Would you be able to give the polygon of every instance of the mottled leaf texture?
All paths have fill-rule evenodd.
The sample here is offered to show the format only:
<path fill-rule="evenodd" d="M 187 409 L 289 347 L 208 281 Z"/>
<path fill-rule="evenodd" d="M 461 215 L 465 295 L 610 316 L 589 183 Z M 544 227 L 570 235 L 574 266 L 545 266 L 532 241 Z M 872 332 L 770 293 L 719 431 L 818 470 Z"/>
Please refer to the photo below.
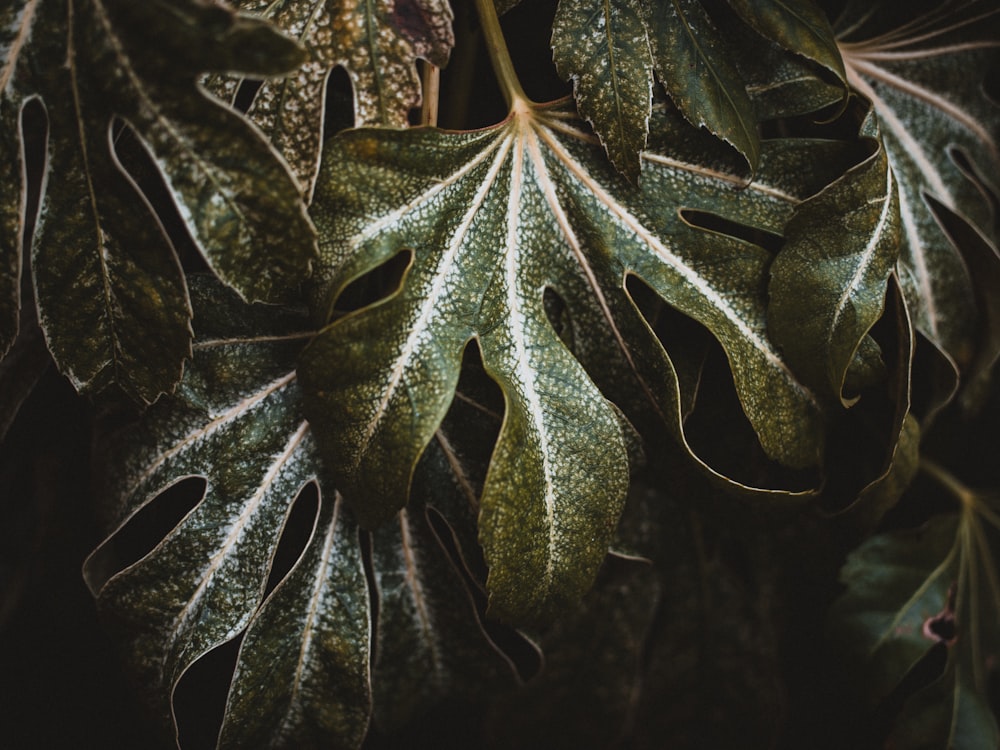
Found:
<path fill-rule="evenodd" d="M 699 0 L 672 0 L 662 3 L 651 0 L 643 0 L 653 52 L 656 74 L 679 109 L 695 126 L 704 126 L 737 149 L 745 158 L 751 171 L 755 171 L 759 163 L 760 145 L 754 108 L 743 79 L 731 58 L 734 48 L 731 40 L 724 37 L 718 31 Z"/>
<path fill-rule="evenodd" d="M 84 574 L 108 623 L 117 631 L 142 685 L 150 689 L 156 714 L 169 722 L 173 689 L 192 663 L 208 651 L 246 631 L 230 693 L 222 737 L 226 747 L 357 747 L 365 733 L 370 712 L 369 663 L 370 604 L 356 526 L 341 500 L 319 473 L 311 432 L 303 417 L 293 364 L 309 332 L 304 315 L 267 308 L 249 308 L 217 284 L 195 278 L 191 288 L 200 326 L 194 357 L 176 394 L 157 401 L 138 425 L 120 436 L 111 450 L 108 497 L 119 529 L 167 489 L 188 476 L 206 479 L 205 496 L 151 552 L 111 577 L 101 569 L 115 545 L 114 535 L 88 559 Z M 299 561 L 266 600 L 262 600 L 276 548 L 291 507 L 300 490 L 309 483 L 319 484 L 320 507 L 310 539 Z"/>
<path fill-rule="evenodd" d="M 991 203 L 978 176 L 992 181 L 1000 171 L 1000 153 L 997 148 L 998 109 L 982 92 L 982 76 L 999 42 L 1000 11 L 994 2 L 978 1 L 941 4 L 917 18 L 906 17 L 887 30 L 857 24 L 844 32 L 841 46 L 851 85 L 873 102 L 881 125 L 888 160 L 898 180 L 903 240 L 899 269 L 916 327 L 963 368 L 968 365 L 974 350 L 975 310 L 973 289 L 968 270 L 951 239 L 942 232 L 938 212 L 956 212 L 995 244 Z M 862 19 L 886 7 L 864 3 Z M 971 174 L 962 164 L 973 164 Z"/>
<path fill-rule="evenodd" d="M 155 161 L 188 229 L 216 274 L 247 298 L 276 301 L 296 290 L 315 254 L 315 234 L 286 165 L 242 118 L 202 95 L 194 81 L 201 71 L 241 70 L 258 75 L 276 75 L 300 63 L 300 49 L 261 22 L 247 19 L 216 3 L 197 0 L 134 2 L 127 0 L 18 0 L 2 11 L 4 60 L 0 73 L 0 118 L 4 171 L 0 196 L 4 277 L 1 307 L 4 347 L 11 327 L 9 278 L 17 278 L 17 260 L 26 223 L 25 168 L 19 134 L 24 106 L 33 100 L 41 101 L 48 121 L 48 147 L 39 220 L 31 251 L 40 322 L 57 363 L 78 389 L 98 390 L 114 381 L 137 400 L 148 402 L 174 386 L 190 347 L 189 307 L 180 268 L 150 206 L 119 164 L 113 144 L 125 124 L 137 133 Z"/>
<path fill-rule="evenodd" d="M 876 702 L 886 697 L 933 647 L 947 649 L 947 665 L 942 675 L 912 695 L 898 718 L 894 733 L 899 739 L 898 747 L 995 749 L 998 738 L 996 719 L 989 708 L 988 683 L 1000 650 L 1000 574 L 996 554 L 1000 525 L 997 500 L 963 491 L 961 513 L 934 517 L 919 529 L 881 534 L 870 538 L 850 556 L 840 575 L 848 590 L 832 609 L 831 627 L 868 699 Z"/>
<path fill-rule="evenodd" d="M 439 67 L 446 66 L 454 40 L 451 8 L 447 0 L 377 0 L 373 2 L 352 2 L 348 0 L 238 0 L 233 5 L 267 19 L 299 41 L 309 52 L 310 58 L 293 77 L 263 83 L 248 113 L 290 162 L 307 195 L 311 196 L 319 166 L 326 81 L 331 69 L 342 65 L 353 83 L 355 125 L 406 126 L 410 110 L 421 104 L 421 87 L 415 64 L 419 57 Z"/>
<path fill-rule="evenodd" d="M 786 242 L 772 265 L 770 285 L 769 331 L 802 382 L 829 398 L 849 403 L 843 392 L 848 370 L 869 330 L 882 315 L 887 281 L 896 261 L 900 237 L 897 185 L 880 142 L 875 114 L 869 107 L 860 134 L 870 140 L 874 154 L 828 187 L 799 205 L 785 232 Z"/>
<path fill-rule="evenodd" d="M 633 181 L 638 179 L 641 166 L 639 153 L 645 146 L 651 109 L 652 61 L 650 45 L 640 6 L 636 0 L 613 0 L 597 3 L 586 0 L 560 0 L 553 24 L 552 43 L 556 67 L 561 77 L 573 80 L 575 96 L 580 113 L 592 123 L 614 165 Z"/>
<path fill-rule="evenodd" d="M 605 342 L 638 372 L 652 356 L 669 366 L 624 289 L 626 274 L 637 274 L 670 304 L 708 327 L 726 350 L 744 409 L 769 454 L 793 466 L 814 465 L 820 448 L 821 421 L 815 397 L 796 380 L 765 334 L 764 290 L 770 254 L 754 243 L 687 224 L 678 209 L 709 211 L 735 222 L 779 234 L 799 199 L 817 190 L 817 172 L 801 167 L 816 160 L 827 144 L 792 140 L 766 142 L 758 180 L 745 188 L 738 155 L 667 108 L 659 111 L 656 131 L 671 149 L 646 153 L 642 185 L 636 189 L 608 166 L 599 143 L 563 105 L 523 106 L 498 126 L 465 134 L 425 129 L 391 133 L 374 129 L 347 132 L 329 141 L 314 206 L 330 278 L 329 306 L 349 282 L 403 251 L 411 257 L 399 289 L 387 299 L 333 321 L 305 351 L 300 367 L 310 418 L 329 466 L 363 524 L 374 527 L 392 517 L 406 500 L 413 468 L 451 402 L 463 351 L 475 337 L 486 369 L 503 391 L 507 410 L 481 499 L 480 536 L 491 571 L 489 584 L 494 612 L 511 619 L 535 618 L 584 593 L 605 553 L 623 501 L 628 472 L 625 442 L 616 413 L 553 329 L 542 303 L 547 288 L 567 301 L 569 312 L 591 315 L 606 332 Z M 679 422 L 675 375 L 661 383 L 663 413 Z M 639 331 L 634 343 L 622 331 Z"/>

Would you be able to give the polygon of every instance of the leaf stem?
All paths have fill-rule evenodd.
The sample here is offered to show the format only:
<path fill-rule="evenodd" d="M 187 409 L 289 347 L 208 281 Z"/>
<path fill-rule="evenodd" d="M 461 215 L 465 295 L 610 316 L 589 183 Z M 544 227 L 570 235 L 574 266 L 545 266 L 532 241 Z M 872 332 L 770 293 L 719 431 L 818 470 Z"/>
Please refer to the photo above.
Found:
<path fill-rule="evenodd" d="M 422 68 L 422 92 L 421 125 L 436 126 L 438 121 L 440 89 L 440 68 L 430 63 L 424 62 Z"/>
<path fill-rule="evenodd" d="M 508 50 L 493 0 L 476 0 L 476 7 L 490 59 L 500 88 L 511 111 L 532 104 L 521 86 Z"/>
<path fill-rule="evenodd" d="M 920 470 L 934 480 L 960 502 L 964 510 L 970 510 L 975 509 L 977 493 L 962 483 L 949 471 L 932 459 L 922 456 L 919 465 Z"/>

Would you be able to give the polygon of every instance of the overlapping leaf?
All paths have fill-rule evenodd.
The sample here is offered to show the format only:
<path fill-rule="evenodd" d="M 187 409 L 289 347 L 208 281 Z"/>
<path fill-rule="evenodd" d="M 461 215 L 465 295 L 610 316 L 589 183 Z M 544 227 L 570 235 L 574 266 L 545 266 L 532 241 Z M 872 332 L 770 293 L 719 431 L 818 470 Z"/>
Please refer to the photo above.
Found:
<path fill-rule="evenodd" d="M 315 254 L 315 234 L 286 166 L 247 122 L 203 96 L 193 81 L 201 71 L 240 70 L 271 76 L 291 69 L 300 62 L 300 50 L 263 23 L 240 17 L 216 3 L 108 0 L 18 0 L 3 10 L 4 59 L 0 74 L 0 148 L 2 152 L 2 285 L 0 350 L 6 349 L 15 328 L 16 291 L 27 201 L 20 128 L 25 104 L 38 99 L 47 114 L 48 144 L 39 221 L 30 250 L 41 323 L 56 362 L 78 388 L 97 390 L 114 381 L 138 400 L 147 402 L 173 387 L 190 347 L 189 307 L 180 268 L 152 210 L 119 163 L 113 145 L 123 121 L 139 135 L 159 169 L 189 231 L 217 275 L 249 299 L 279 300 L 296 290 Z"/>
<path fill-rule="evenodd" d="M 348 509 L 319 466 L 293 368 L 296 356 L 311 333 L 304 314 L 271 307 L 248 307 L 214 282 L 195 276 L 190 283 L 200 328 L 194 357 L 177 392 L 154 405 L 138 425 L 114 439 L 108 469 L 113 525 L 126 526 L 171 486 L 190 476 L 206 478 L 205 496 L 153 550 L 113 576 L 116 533 L 89 558 L 84 574 L 109 624 L 120 634 L 142 684 L 149 686 L 158 714 L 169 720 L 173 690 L 191 664 L 209 650 L 244 633 L 220 737 L 221 747 L 288 746 L 359 747 L 374 709 L 377 725 L 390 727 L 454 694 L 511 682 L 513 670 L 484 633 L 465 582 L 422 508 L 411 508 L 376 536 L 371 560 L 380 617 L 374 622 L 359 533 Z M 263 598 L 276 550 L 299 490 L 311 482 L 319 487 L 319 506 L 307 544 L 289 573 Z M 421 483 L 460 530 L 469 528 L 462 483 L 476 481 L 472 469 L 454 454 L 430 455 Z M 373 692 L 369 661 L 376 641 L 375 687 Z M 471 553 L 476 543 L 465 533 L 460 544 Z"/>
<path fill-rule="evenodd" d="M 896 181 L 880 143 L 874 112 L 869 108 L 860 133 L 872 141 L 873 155 L 818 194 L 799 205 L 785 232 L 786 242 L 771 268 L 769 322 L 770 332 L 801 380 L 823 396 L 847 403 L 843 392 L 849 369 L 870 329 L 882 315 L 887 280 L 894 267 L 899 248 L 899 219 Z"/>
<path fill-rule="evenodd" d="M 311 56 L 295 75 L 279 81 L 265 82 L 258 92 L 248 114 L 260 126 L 293 167 L 307 196 L 311 196 L 319 166 L 326 84 L 330 70 L 339 65 L 346 69 L 354 88 L 355 125 L 406 126 L 410 110 L 421 103 L 421 88 L 415 65 L 419 57 L 441 68 L 446 65 L 454 42 L 451 8 L 447 0 L 382 0 L 365 3 L 340 0 L 240 0 L 234 5 L 267 19 L 300 41 Z"/>
<path fill-rule="evenodd" d="M 748 91 L 744 69 L 759 65 L 761 54 L 770 59 L 765 86 L 782 86 L 775 72 L 775 49 L 754 49 L 739 37 L 754 36 L 723 12 L 720 18 L 726 28 L 723 34 L 700 0 L 672 0 L 662 3 L 645 0 L 612 0 L 603 4 L 572 0 L 560 0 L 554 22 L 552 40 L 555 62 L 561 77 L 572 81 L 580 113 L 592 124 L 616 167 L 635 182 L 641 166 L 640 155 L 649 131 L 650 103 L 654 73 L 681 112 L 694 126 L 702 126 L 734 147 L 743 157 L 752 175 L 760 160 L 760 144 L 754 103 Z M 730 3 L 754 29 L 791 52 L 817 62 L 842 80 L 845 75 L 830 26 L 822 12 L 810 3 Z M 785 76 L 807 96 L 799 100 L 809 112 L 831 102 L 826 93 L 818 90 L 827 86 L 812 72 L 803 73 L 800 65 L 794 76 Z M 832 99 L 842 98 L 845 86 Z"/>
<path fill-rule="evenodd" d="M 852 666 L 870 701 L 884 699 L 931 649 L 941 643 L 949 652 L 944 674 L 909 698 L 894 730 L 901 747 L 926 748 L 936 747 L 994 748 L 1000 735 L 987 698 L 988 678 L 1000 651 L 1000 574 L 996 554 L 1000 521 L 996 500 L 966 492 L 961 513 L 933 518 L 919 529 L 882 534 L 871 538 L 852 554 L 840 575 L 848 590 L 835 606 L 831 617 L 834 636 L 852 658 Z"/>
<path fill-rule="evenodd" d="M 709 212 L 749 227 L 780 234 L 798 200 L 818 190 L 844 157 L 831 143 L 787 140 L 765 143 L 759 179 L 743 191 L 739 157 L 665 107 L 658 113 L 656 150 L 646 153 L 643 184 L 635 189 L 610 169 L 597 142 L 565 108 L 524 106 L 497 127 L 469 133 L 354 131 L 331 140 L 314 206 L 330 276 L 329 306 L 349 282 L 403 251 L 412 256 L 400 289 L 385 300 L 333 322 L 306 350 L 299 369 L 325 458 L 364 524 L 375 526 L 391 517 L 405 501 L 413 468 L 452 399 L 459 364 L 468 341 L 476 338 L 486 369 L 503 390 L 507 411 L 481 500 L 480 535 L 491 568 L 490 589 L 496 612 L 515 619 L 537 617 L 586 590 L 605 552 L 621 506 L 627 480 L 626 452 L 617 414 L 552 329 L 542 302 L 547 287 L 567 302 L 570 315 L 597 318 L 607 335 L 582 351 L 612 347 L 678 431 L 676 376 L 624 289 L 626 274 L 636 273 L 673 306 L 707 326 L 726 350 L 744 409 L 770 456 L 797 467 L 817 462 L 822 421 L 815 398 L 794 377 L 766 335 L 763 292 L 770 256 L 762 247 L 722 232 L 702 230 L 682 220 L 681 209 Z M 824 169 L 802 168 L 824 160 Z"/>
<path fill-rule="evenodd" d="M 994 244 L 991 201 L 987 197 L 988 183 L 1000 168 L 1000 154 L 997 147 L 997 108 L 983 95 L 980 77 L 997 46 L 1000 13 L 993 3 L 977 1 L 959 3 L 942 3 L 925 14 L 882 33 L 869 32 L 862 22 L 845 30 L 841 45 L 851 84 L 874 104 L 881 126 L 889 162 L 898 180 L 903 242 L 899 270 L 917 328 L 963 368 L 972 357 L 975 316 L 974 297 L 968 271 L 953 243 L 940 229 L 940 211 L 956 212 Z M 868 18 L 889 7 L 864 5 L 856 15 L 846 14 L 845 27 L 856 17 Z"/>

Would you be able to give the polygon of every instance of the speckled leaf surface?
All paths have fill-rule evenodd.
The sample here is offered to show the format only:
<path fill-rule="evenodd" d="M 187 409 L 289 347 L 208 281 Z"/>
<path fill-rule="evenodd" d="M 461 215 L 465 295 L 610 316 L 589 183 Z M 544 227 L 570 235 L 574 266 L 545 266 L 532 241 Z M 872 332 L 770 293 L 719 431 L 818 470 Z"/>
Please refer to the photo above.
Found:
<path fill-rule="evenodd" d="M 226 742 L 317 738 L 334 732 L 344 748 L 363 737 L 368 715 L 368 596 L 354 523 L 319 471 L 309 428 L 303 417 L 292 363 L 310 333 L 305 316 L 269 308 L 248 308 L 217 284 L 193 278 L 192 293 L 201 323 L 195 354 L 176 395 L 159 400 L 137 425 L 112 442 L 107 501 L 113 508 L 112 528 L 121 528 L 171 486 L 191 475 L 207 479 L 203 499 L 144 558 L 109 577 L 101 563 L 114 548 L 114 535 L 88 559 L 84 574 L 109 625 L 117 632 L 142 684 L 149 688 L 157 715 L 169 721 L 173 689 L 191 664 L 208 651 L 247 630 L 227 712 Z M 296 495 L 308 483 L 320 484 L 320 510 L 308 547 L 296 566 L 265 603 L 261 601 L 276 547 Z"/>
<path fill-rule="evenodd" d="M 880 142 L 875 114 L 869 106 L 859 133 L 870 142 L 874 154 L 821 192 L 800 204 L 785 230 L 786 241 L 771 267 L 769 319 L 769 331 L 802 381 L 824 396 L 848 404 L 850 397 L 843 394 L 848 371 L 868 331 L 882 315 L 887 282 L 897 259 L 900 236 L 897 183 Z"/>
<path fill-rule="evenodd" d="M 613 164 L 632 180 L 637 180 L 641 166 L 639 154 L 645 146 L 651 108 L 652 84 L 652 55 L 642 8 L 636 0 L 609 0 L 600 4 L 583 0 L 560 0 L 553 23 L 552 38 L 553 58 L 560 76 L 573 81 L 575 97 L 579 111 L 594 126 Z"/>
<path fill-rule="evenodd" d="M 248 113 L 291 164 L 306 194 L 311 196 L 319 166 L 327 78 L 334 67 L 343 65 L 354 87 L 355 125 L 406 126 L 410 110 L 421 104 L 421 88 L 415 62 L 421 58 L 441 68 L 447 64 L 454 41 L 451 7 L 446 0 L 380 0 L 362 3 L 345 0 L 237 0 L 236 7 L 266 18 L 297 40 L 309 51 L 309 59 L 293 76 L 265 83 L 259 90 Z"/>
<path fill-rule="evenodd" d="M 138 134 L 159 168 L 182 219 L 216 274 L 249 299 L 278 300 L 294 290 L 308 271 L 315 252 L 315 235 L 287 168 L 256 131 L 234 113 L 205 97 L 193 83 L 197 73 L 210 70 L 241 70 L 269 76 L 296 66 L 301 51 L 265 25 L 238 16 L 216 3 L 124 2 L 120 0 L 32 0 L 16 3 L 6 16 L 6 55 L 1 74 L 4 163 L 8 174 L 2 185 L 3 264 L 14 267 L 27 220 L 19 126 L 24 104 L 37 99 L 47 114 L 48 143 L 39 220 L 31 251 L 40 320 L 57 363 L 79 389 L 98 390 L 114 381 L 137 400 L 148 402 L 174 385 L 190 346 L 189 309 L 180 268 L 151 208 L 119 162 L 113 144 L 124 122 Z M 3 303 L 5 329 L 10 327 L 10 289 Z"/>
<path fill-rule="evenodd" d="M 561 105 L 520 110 L 495 128 L 460 134 L 421 129 L 402 132 L 359 130 L 332 138 L 314 205 L 330 287 L 329 306 L 349 282 L 403 251 L 412 255 L 400 288 L 388 298 L 332 322 L 305 351 L 300 367 L 311 422 L 324 427 L 318 435 L 324 456 L 363 524 L 375 526 L 391 517 L 405 501 L 413 468 L 451 401 L 462 351 L 475 337 L 487 371 L 505 394 L 506 414 L 481 500 L 480 533 L 489 565 L 494 610 L 510 618 L 535 616 L 584 592 L 605 552 L 620 509 L 627 478 L 626 449 L 616 413 L 557 335 L 542 309 L 546 287 L 568 301 L 571 313 L 580 294 L 601 310 L 610 339 L 628 361 L 634 355 L 611 311 L 630 308 L 623 283 L 628 272 L 640 276 L 670 304 L 708 326 L 726 350 L 745 411 L 769 454 L 797 467 L 816 463 L 822 422 L 814 396 L 796 380 L 766 335 L 763 288 L 770 254 L 748 241 L 691 226 L 677 213 L 682 207 L 707 211 L 779 234 L 799 199 L 818 189 L 816 173 L 790 166 L 812 161 L 824 144 L 777 140 L 766 145 L 767 169 L 745 190 L 737 155 L 666 108 L 658 113 L 663 150 L 646 153 L 643 184 L 636 189 L 610 168 L 596 139 Z"/>
<path fill-rule="evenodd" d="M 912 695 L 898 719 L 894 734 L 906 739 L 902 747 L 994 747 L 998 738 L 996 719 L 988 709 L 988 678 L 1000 650 L 1000 572 L 996 556 L 1000 519 L 995 498 L 968 493 L 959 514 L 935 516 L 920 528 L 875 535 L 851 554 L 840 575 L 847 589 L 831 611 L 831 632 L 843 650 L 865 696 L 872 701 L 884 699 L 934 646 L 948 649 L 944 674 Z"/>
<path fill-rule="evenodd" d="M 751 172 L 758 167 L 760 153 L 760 142 L 754 108 L 745 83 L 732 58 L 734 49 L 732 41 L 721 34 L 699 0 L 673 0 L 663 3 L 647 1 L 643 5 L 654 55 L 656 75 L 674 102 L 692 124 L 704 127 L 733 146 L 744 156 Z"/>
<path fill-rule="evenodd" d="M 898 180 L 903 239 L 899 270 L 917 328 L 964 369 L 972 358 L 975 315 L 973 287 L 965 264 L 931 207 L 929 197 L 938 202 L 939 210 L 956 211 L 994 243 L 992 210 L 982 182 L 989 186 L 1000 169 L 1000 154 L 997 147 L 997 107 L 983 94 L 981 77 L 996 46 L 1000 12 L 993 2 L 972 2 L 960 4 L 941 4 L 923 15 L 898 21 L 896 26 L 868 28 L 862 24 L 846 28 L 840 43 L 852 86 L 875 104 L 889 161 Z M 855 16 L 848 15 L 844 21 L 846 27 Z"/>

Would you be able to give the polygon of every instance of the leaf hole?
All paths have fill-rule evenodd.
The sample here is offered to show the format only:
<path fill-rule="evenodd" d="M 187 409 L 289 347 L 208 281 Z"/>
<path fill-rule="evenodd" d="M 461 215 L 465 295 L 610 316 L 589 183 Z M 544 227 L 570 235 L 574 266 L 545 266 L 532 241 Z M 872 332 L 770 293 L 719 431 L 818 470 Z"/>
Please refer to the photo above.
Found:
<path fill-rule="evenodd" d="M 682 219 L 689 224 L 702 229 L 736 238 L 760 246 L 773 255 L 780 250 L 784 240 L 781 236 L 762 229 L 745 225 L 725 218 L 713 213 L 694 209 L 681 209 L 680 214 Z"/>
<path fill-rule="evenodd" d="M 178 745 L 183 750 L 209 750 L 216 747 L 224 716 L 230 686 L 235 669 L 242 640 L 242 635 L 214 648 L 196 659 L 184 673 L 178 683 L 173 695 L 173 710 L 178 732 Z"/>
<path fill-rule="evenodd" d="M 573 353 L 575 339 L 573 322 L 568 305 L 560 294 L 550 287 L 546 287 L 543 294 L 543 305 L 547 319 L 566 347 Z"/>
<path fill-rule="evenodd" d="M 331 71 L 326 82 L 323 127 L 322 137 L 324 141 L 341 131 L 353 126 L 355 117 L 354 108 L 353 89 L 348 74 L 343 67 L 338 66 Z"/>
<path fill-rule="evenodd" d="M 25 194 L 25 224 L 22 237 L 25 249 L 30 247 L 32 238 L 37 220 L 42 196 L 43 184 L 47 163 L 47 147 L 49 123 L 45 108 L 39 99 L 30 99 L 22 109 L 20 121 L 20 131 L 23 154 L 23 175 Z M 24 277 L 29 277 L 25 272 Z"/>
<path fill-rule="evenodd" d="M 350 282 L 338 296 L 334 309 L 334 315 L 343 315 L 360 309 L 391 296 L 399 290 L 406 272 L 410 265 L 413 252 L 405 250 L 398 253 L 388 260 Z"/>
<path fill-rule="evenodd" d="M 245 113 L 250 109 L 257 94 L 263 84 L 262 80 L 247 79 L 243 79 L 238 86 L 231 105 L 240 112 Z"/>
<path fill-rule="evenodd" d="M 99 591 L 110 578 L 142 559 L 170 534 L 203 498 L 207 487 L 207 481 L 201 477 L 188 477 L 167 487 L 134 514 L 98 548 L 85 564 L 85 576 L 93 592 Z"/>
<path fill-rule="evenodd" d="M 116 117 L 112 123 L 112 134 L 113 152 L 124 174 L 133 186 L 150 204 L 149 210 L 158 219 L 163 232 L 179 258 L 184 269 L 189 272 L 208 271 L 208 265 L 191 236 L 175 204 L 175 200 L 160 171 L 145 145 L 125 121 Z"/>
<path fill-rule="evenodd" d="M 271 561 L 270 569 L 263 597 L 268 597 L 271 593 L 288 574 L 301 558 L 313 533 L 319 511 L 319 491 L 315 482 L 311 482 L 302 488 L 288 512 L 278 543 Z"/>

